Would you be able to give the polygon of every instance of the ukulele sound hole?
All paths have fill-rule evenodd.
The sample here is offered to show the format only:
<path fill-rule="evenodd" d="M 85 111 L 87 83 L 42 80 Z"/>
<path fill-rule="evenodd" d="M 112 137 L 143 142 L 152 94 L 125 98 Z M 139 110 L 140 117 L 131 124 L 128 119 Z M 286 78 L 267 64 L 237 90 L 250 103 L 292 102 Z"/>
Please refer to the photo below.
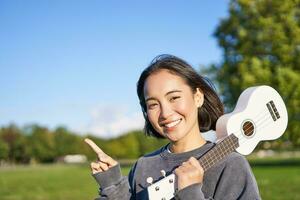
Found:
<path fill-rule="evenodd" d="M 250 121 L 245 121 L 243 124 L 242 128 L 243 130 L 244 135 L 248 136 L 249 137 L 253 136 L 255 128 L 253 123 Z"/>

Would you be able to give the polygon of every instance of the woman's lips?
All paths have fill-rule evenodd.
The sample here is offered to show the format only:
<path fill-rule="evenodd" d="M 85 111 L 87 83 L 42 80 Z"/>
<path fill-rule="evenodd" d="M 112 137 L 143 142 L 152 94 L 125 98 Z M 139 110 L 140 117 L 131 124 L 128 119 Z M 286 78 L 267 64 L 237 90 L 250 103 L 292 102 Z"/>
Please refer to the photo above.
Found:
<path fill-rule="evenodd" d="M 169 123 L 165 123 L 163 126 L 163 128 L 167 131 L 171 131 L 175 129 L 177 125 L 181 122 L 182 119 L 179 119 L 175 120 Z"/>

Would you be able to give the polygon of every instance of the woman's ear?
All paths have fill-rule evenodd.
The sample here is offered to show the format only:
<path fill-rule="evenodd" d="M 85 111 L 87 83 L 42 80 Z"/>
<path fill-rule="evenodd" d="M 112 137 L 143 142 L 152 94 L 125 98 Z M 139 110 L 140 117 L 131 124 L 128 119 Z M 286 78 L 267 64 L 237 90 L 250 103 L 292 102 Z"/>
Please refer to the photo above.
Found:
<path fill-rule="evenodd" d="M 198 88 L 196 88 L 196 91 L 194 95 L 194 98 L 196 106 L 199 108 L 203 105 L 204 101 L 204 95 L 202 91 Z"/>

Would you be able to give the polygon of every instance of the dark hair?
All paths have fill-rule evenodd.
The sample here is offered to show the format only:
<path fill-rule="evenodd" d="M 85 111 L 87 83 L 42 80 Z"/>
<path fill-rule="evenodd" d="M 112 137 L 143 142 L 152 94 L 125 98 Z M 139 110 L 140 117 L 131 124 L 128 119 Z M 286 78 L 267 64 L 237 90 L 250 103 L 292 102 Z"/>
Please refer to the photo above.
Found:
<path fill-rule="evenodd" d="M 156 57 L 152 60 L 150 64 L 141 74 L 139 79 L 137 83 L 137 92 L 145 120 L 145 124 L 144 128 L 145 134 L 159 138 L 164 138 L 160 134 L 155 131 L 148 119 L 147 114 L 147 109 L 144 94 L 144 87 L 146 79 L 152 74 L 161 70 L 164 69 L 179 76 L 189 85 L 194 93 L 198 87 L 204 94 L 204 102 L 202 106 L 198 109 L 198 121 L 201 133 L 210 130 L 215 130 L 216 126 L 216 122 L 219 117 L 224 114 L 224 109 L 223 105 L 215 91 L 215 88 L 210 80 L 204 77 L 199 74 L 185 61 L 173 55 L 164 54 Z"/>

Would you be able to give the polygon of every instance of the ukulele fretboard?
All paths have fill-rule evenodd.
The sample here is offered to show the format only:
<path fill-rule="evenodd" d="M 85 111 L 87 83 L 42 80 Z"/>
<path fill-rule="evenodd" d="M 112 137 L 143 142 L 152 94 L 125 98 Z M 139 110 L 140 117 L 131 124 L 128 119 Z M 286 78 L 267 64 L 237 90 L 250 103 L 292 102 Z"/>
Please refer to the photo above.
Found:
<path fill-rule="evenodd" d="M 207 170 L 219 161 L 235 150 L 239 146 L 238 142 L 238 138 L 233 134 L 231 134 L 220 142 L 218 143 L 209 151 L 203 156 L 199 159 L 200 164 L 204 170 L 205 171 Z"/>

